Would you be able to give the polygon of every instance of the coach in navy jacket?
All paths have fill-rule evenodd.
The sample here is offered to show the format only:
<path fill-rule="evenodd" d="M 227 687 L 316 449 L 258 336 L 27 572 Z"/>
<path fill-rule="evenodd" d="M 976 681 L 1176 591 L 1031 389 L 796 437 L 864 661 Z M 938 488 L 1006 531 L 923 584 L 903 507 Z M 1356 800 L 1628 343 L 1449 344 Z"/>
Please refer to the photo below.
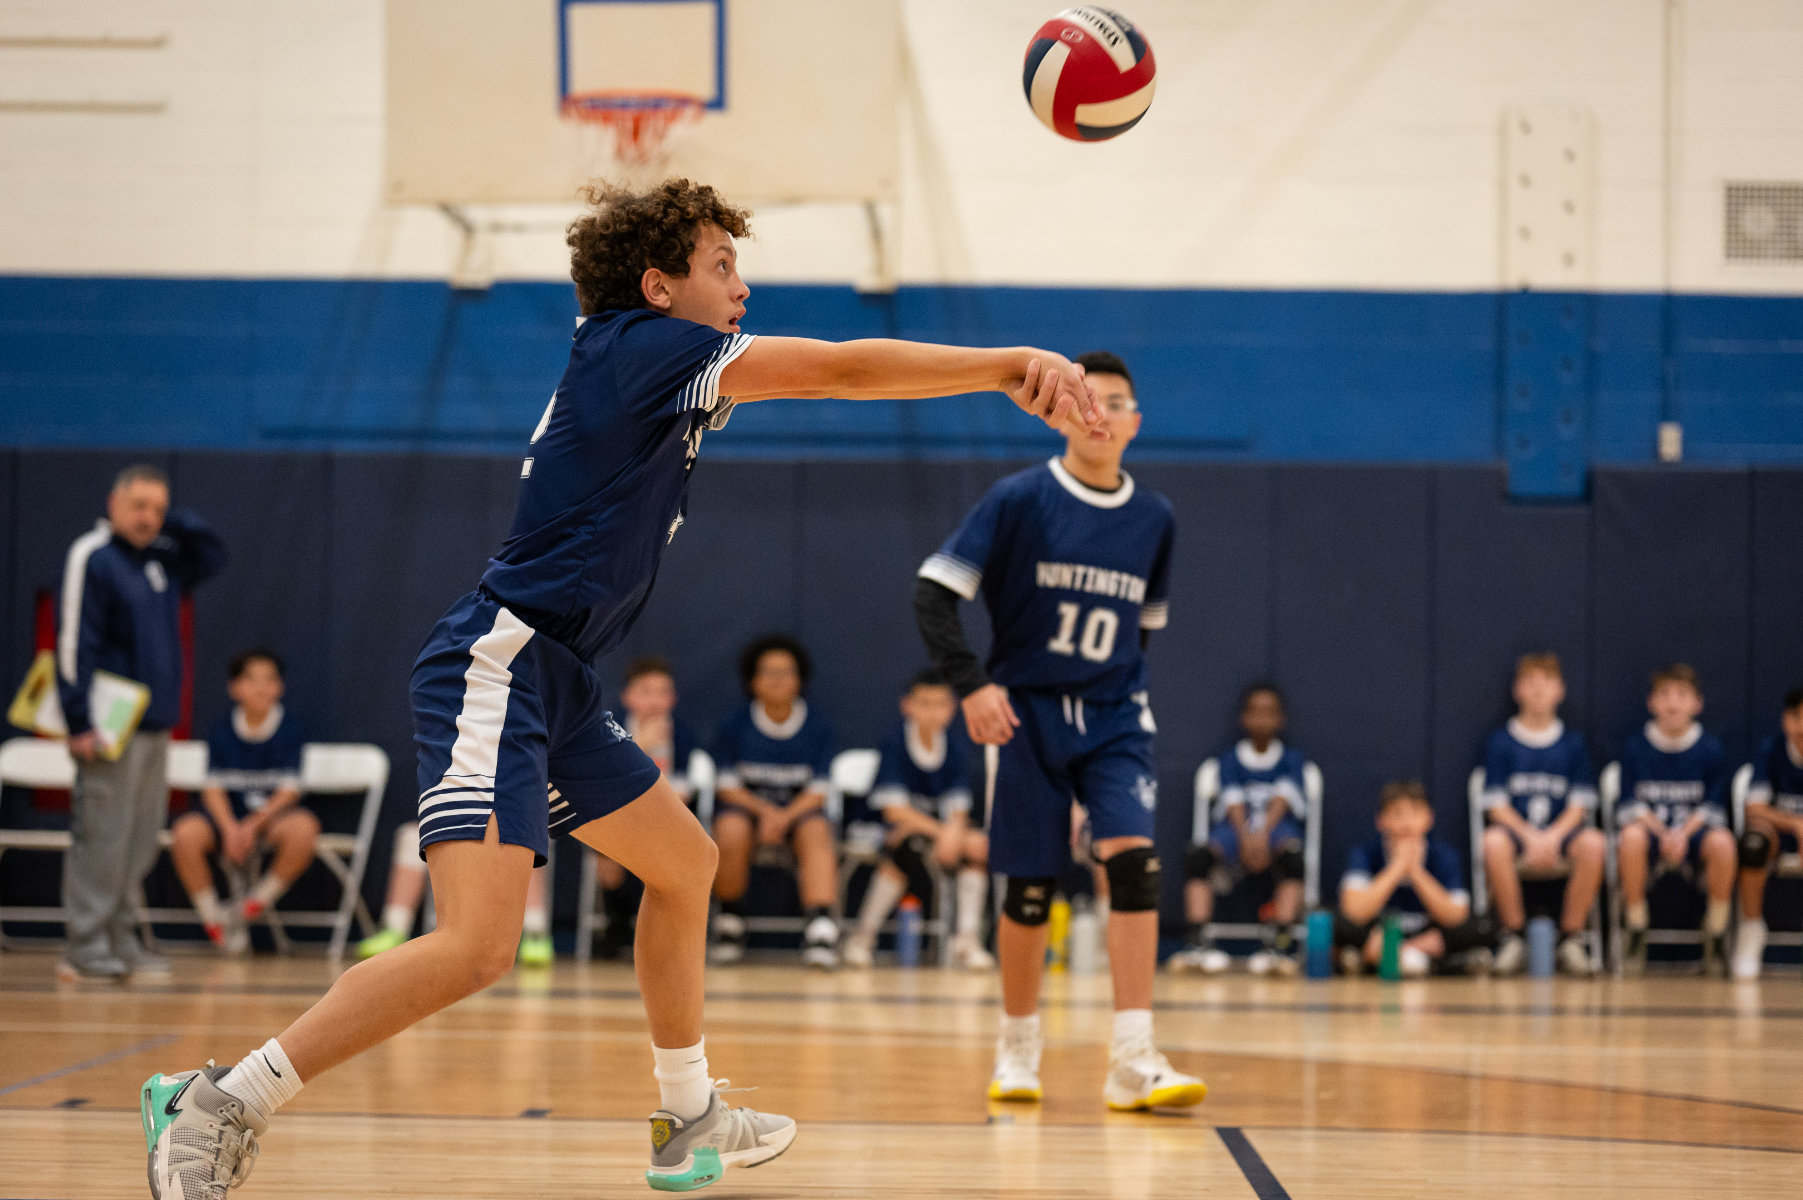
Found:
<path fill-rule="evenodd" d="M 183 671 L 179 633 L 180 596 L 217 573 L 226 555 L 218 536 L 194 514 L 170 510 L 167 477 L 155 467 L 140 465 L 121 471 L 108 497 L 106 518 L 72 544 L 66 560 L 59 606 L 57 653 L 59 694 L 70 733 L 69 748 L 78 765 L 72 807 L 73 845 L 63 871 L 69 947 L 58 972 L 66 978 L 114 978 L 164 965 L 145 953 L 133 931 L 135 902 L 141 882 L 154 864 L 167 803 L 166 762 L 169 729 L 178 721 Z M 96 668 L 132 679 L 148 687 L 151 696 L 138 730 L 116 762 L 99 759 L 88 706 L 89 687 Z"/>

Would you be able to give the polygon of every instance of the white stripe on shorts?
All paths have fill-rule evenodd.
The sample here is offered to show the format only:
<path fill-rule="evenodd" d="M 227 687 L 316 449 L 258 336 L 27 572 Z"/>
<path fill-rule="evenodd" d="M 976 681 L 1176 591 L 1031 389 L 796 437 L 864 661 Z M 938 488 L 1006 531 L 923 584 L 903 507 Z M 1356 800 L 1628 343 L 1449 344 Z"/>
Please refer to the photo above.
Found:
<path fill-rule="evenodd" d="M 465 788 L 455 781 L 475 778 L 493 780 L 497 770 L 500 739 L 505 723 L 511 688 L 511 664 L 533 635 L 534 631 L 505 607 L 499 608 L 492 629 L 474 642 L 469 649 L 470 664 L 465 673 L 465 695 L 456 723 L 457 734 L 452 747 L 450 764 L 445 776 L 423 793 L 419 809 L 422 836 L 466 825 L 426 828 L 427 823 L 448 815 L 492 812 L 492 791 L 487 787 Z M 460 804 L 481 803 L 480 796 L 489 792 L 488 808 L 441 808 L 447 801 Z M 454 790 L 454 797 L 440 794 L 448 787 Z"/>

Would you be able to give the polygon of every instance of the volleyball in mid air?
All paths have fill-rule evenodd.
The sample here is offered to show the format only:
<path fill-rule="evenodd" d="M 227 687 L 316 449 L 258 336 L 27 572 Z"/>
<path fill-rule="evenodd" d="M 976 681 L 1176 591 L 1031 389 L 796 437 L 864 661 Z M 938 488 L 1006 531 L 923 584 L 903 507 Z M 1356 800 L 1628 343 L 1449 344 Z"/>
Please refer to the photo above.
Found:
<path fill-rule="evenodd" d="M 1149 43 L 1137 26 L 1115 11 L 1092 5 L 1080 5 L 1062 11 L 1039 28 L 1026 51 L 1023 82 L 1027 100 L 1040 121 L 1059 135 L 1076 141 L 1099 141 L 1114 138 L 1132 128 L 1146 113 L 1155 94 L 1156 63 Z"/>

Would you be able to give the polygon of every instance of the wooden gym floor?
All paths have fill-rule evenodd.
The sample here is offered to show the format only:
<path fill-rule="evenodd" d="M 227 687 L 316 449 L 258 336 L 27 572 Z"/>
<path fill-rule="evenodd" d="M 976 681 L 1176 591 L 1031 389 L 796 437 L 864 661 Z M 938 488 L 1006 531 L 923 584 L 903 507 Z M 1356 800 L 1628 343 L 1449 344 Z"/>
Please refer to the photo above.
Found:
<path fill-rule="evenodd" d="M 1108 1114 L 1099 1101 L 1109 1015 L 1104 979 L 1052 977 L 1046 1008 L 1045 1104 L 996 1106 L 984 1100 L 997 998 L 996 980 L 929 969 L 821 975 L 771 963 L 710 972 L 710 1061 L 716 1073 L 761 1089 L 745 1101 L 799 1118 L 802 1132 L 789 1155 L 757 1171 L 729 1173 L 710 1197 L 1260 1197 L 1797 1197 L 1803 1185 L 1803 981 L 1794 967 L 1755 986 L 1665 976 L 1633 981 L 1293 981 L 1161 979 L 1159 1044 L 1211 1083 L 1209 1101 L 1186 1115 Z M 645 1197 L 646 1116 L 656 1104 L 648 1045 L 628 968 L 560 966 L 514 976 L 312 1084 L 278 1116 L 242 1197 Z M 146 1195 L 135 1089 L 149 1073 L 237 1059 L 303 1009 L 332 976 L 321 960 L 179 958 L 173 980 L 103 990 L 58 988 L 49 954 L 0 954 L 0 1196 L 42 1200 Z"/>

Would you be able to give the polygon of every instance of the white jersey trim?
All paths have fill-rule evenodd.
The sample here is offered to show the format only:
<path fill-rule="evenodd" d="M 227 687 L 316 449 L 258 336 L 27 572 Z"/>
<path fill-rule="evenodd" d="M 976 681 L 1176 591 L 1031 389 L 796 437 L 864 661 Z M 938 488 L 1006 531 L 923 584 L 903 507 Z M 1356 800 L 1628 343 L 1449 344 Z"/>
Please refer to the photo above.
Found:
<path fill-rule="evenodd" d="M 59 673 L 65 683 L 75 684 L 78 665 L 81 616 L 88 561 L 94 552 L 108 544 L 113 536 L 110 521 L 101 518 L 90 532 L 77 539 L 67 553 L 63 583 L 61 622 L 58 639 L 58 661 Z"/>
<path fill-rule="evenodd" d="M 1681 753 L 1694 747 L 1704 733 L 1701 723 L 1693 721 L 1684 733 L 1675 738 L 1668 738 L 1659 730 L 1656 721 L 1649 720 L 1644 727 L 1645 736 L 1654 749 L 1667 754 Z"/>
<path fill-rule="evenodd" d="M 789 740 L 799 733 L 807 718 L 808 710 L 805 700 L 798 697 L 794 702 L 790 716 L 782 722 L 777 722 L 767 715 L 761 703 L 755 699 L 750 702 L 750 714 L 753 725 L 761 735 L 772 740 L 781 741 Z"/>
<path fill-rule="evenodd" d="M 456 721 L 457 735 L 452 745 L 449 768 L 444 776 L 421 796 L 418 812 L 421 836 L 470 825 L 443 826 L 439 823 L 448 818 L 491 812 L 501 737 L 505 725 L 511 690 L 511 664 L 535 633 L 508 608 L 499 608 L 493 626 L 470 646 L 463 701 Z M 486 804 L 482 808 L 453 807 L 471 803 Z"/>
<path fill-rule="evenodd" d="M 1507 726 L 1510 736 L 1525 746 L 1536 749 L 1546 749 L 1556 744 L 1563 735 L 1564 729 L 1562 721 L 1556 718 L 1545 730 L 1535 731 L 1527 729 L 1518 717 L 1509 719 Z"/>
<path fill-rule="evenodd" d="M 1122 485 L 1110 493 L 1089 487 L 1075 478 L 1058 458 L 1048 459 L 1048 465 L 1055 478 L 1066 491 L 1083 502 L 1097 508 L 1110 509 L 1120 508 L 1130 500 L 1135 490 L 1134 480 L 1126 471 L 1121 471 Z"/>
<path fill-rule="evenodd" d="M 719 389 L 720 378 L 726 366 L 746 351 L 755 339 L 755 335 L 731 334 L 707 360 L 679 395 L 678 410 L 683 411 L 702 409 L 722 418 L 725 414 L 722 404 L 730 408 L 733 398 L 720 395 Z"/>
<path fill-rule="evenodd" d="M 1139 623 L 1141 628 L 1147 630 L 1160 630 L 1167 627 L 1169 616 L 1168 601 L 1149 601 L 1142 607 Z"/>
<path fill-rule="evenodd" d="M 945 553 L 935 553 L 923 562 L 917 573 L 919 577 L 941 584 L 967 601 L 974 600 L 981 586 L 982 572 L 972 565 Z"/>

